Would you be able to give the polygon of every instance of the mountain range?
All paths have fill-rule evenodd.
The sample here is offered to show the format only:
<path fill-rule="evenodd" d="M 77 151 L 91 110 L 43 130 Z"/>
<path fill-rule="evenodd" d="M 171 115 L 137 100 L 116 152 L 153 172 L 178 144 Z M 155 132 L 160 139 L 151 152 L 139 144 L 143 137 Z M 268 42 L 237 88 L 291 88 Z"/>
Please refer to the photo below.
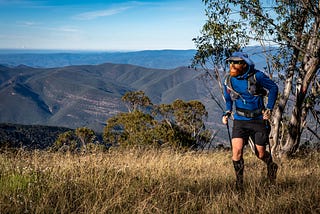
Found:
<path fill-rule="evenodd" d="M 172 50 L 164 50 L 160 51 L 146 51 L 115 53 L 69 53 L 0 51 L 0 123 L 9 123 L 31 125 L 42 125 L 71 128 L 88 127 L 101 134 L 108 118 L 127 110 L 121 99 L 125 92 L 143 90 L 154 104 L 170 103 L 177 99 L 188 100 L 200 100 L 206 107 L 209 114 L 207 125 L 219 134 L 215 137 L 221 142 L 227 142 L 227 131 L 220 121 L 222 111 L 210 97 L 208 89 L 200 77 L 201 73 L 189 68 L 195 50 L 176 51 Z M 258 68 L 262 66 L 260 55 L 255 55 L 253 60 L 257 63 Z M 220 94 L 216 85 L 210 88 L 213 94 Z"/>
<path fill-rule="evenodd" d="M 133 65 L 104 63 L 99 65 L 90 65 L 72 66 L 53 68 L 34 68 L 22 65 L 12 68 L 4 66 L 0 66 L 0 122 L 6 123 L 33 124 L 55 126 L 74 128 L 86 126 L 93 129 L 98 132 L 102 132 L 107 119 L 121 112 L 128 111 L 120 99 L 126 92 L 131 91 L 143 90 L 153 103 L 157 104 L 162 103 L 170 103 L 177 99 L 187 100 L 199 100 L 211 108 L 211 116 L 215 110 L 212 110 L 213 105 L 208 97 L 207 89 L 199 78 L 200 73 L 187 67 L 180 67 L 173 69 L 151 69 Z"/>

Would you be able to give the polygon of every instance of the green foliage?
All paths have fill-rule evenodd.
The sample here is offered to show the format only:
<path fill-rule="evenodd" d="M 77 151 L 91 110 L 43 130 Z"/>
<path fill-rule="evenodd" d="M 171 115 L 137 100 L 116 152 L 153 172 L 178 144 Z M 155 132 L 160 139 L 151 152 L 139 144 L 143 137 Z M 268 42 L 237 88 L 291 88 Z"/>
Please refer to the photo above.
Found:
<path fill-rule="evenodd" d="M 23 190 L 27 188 L 29 183 L 32 181 L 31 177 L 27 175 L 15 174 L 13 174 L 6 177 L 6 178 L 1 180 L 0 185 L 0 190 L 1 192 L 5 190 L 11 192 L 13 192 L 19 189 L 19 190 Z"/>
<path fill-rule="evenodd" d="M 50 149 L 51 151 L 68 152 L 74 153 L 81 152 L 87 152 L 102 151 L 107 148 L 106 147 L 106 146 L 97 141 L 97 138 L 94 131 L 86 127 L 80 127 L 73 131 L 70 130 L 59 135 L 57 140 L 55 142 L 51 147 Z"/>
<path fill-rule="evenodd" d="M 95 132 L 92 130 L 88 128 L 84 127 L 80 127 L 75 130 L 75 134 L 81 142 L 83 147 L 86 148 L 86 144 L 91 143 L 93 143 L 95 141 L 96 137 Z"/>
<path fill-rule="evenodd" d="M 177 100 L 170 104 L 152 105 L 152 110 L 149 114 L 136 109 L 141 105 L 145 106 L 145 103 L 150 104 L 149 98 L 141 92 L 137 92 L 143 94 L 144 100 L 148 100 L 148 102 L 137 102 L 133 111 L 126 113 L 121 113 L 109 119 L 105 128 L 103 136 L 105 142 L 118 146 L 168 146 L 178 148 L 198 148 L 200 143 L 207 143 L 209 138 L 205 137 L 209 132 L 205 128 L 203 119 L 208 115 L 204 105 L 198 101 L 193 101 L 185 102 L 181 100 Z M 129 91 L 129 95 L 127 93 L 123 98 L 123 100 L 127 100 L 130 95 L 137 93 Z"/>
<path fill-rule="evenodd" d="M 71 152 L 75 152 L 80 146 L 80 145 L 73 131 L 68 131 L 59 135 L 57 140 L 55 142 L 50 149 L 52 151 L 60 151 L 64 152 L 68 151 Z"/>
<path fill-rule="evenodd" d="M 177 123 L 181 128 L 187 132 L 193 133 L 193 137 L 194 136 L 204 127 L 204 124 L 203 117 L 207 117 L 207 112 L 204 105 L 199 101 L 193 101 L 185 102 L 181 100 L 175 100 L 172 105 L 174 113 L 174 116 Z"/>
<path fill-rule="evenodd" d="M 155 122 L 151 115 L 146 114 L 136 109 L 135 111 L 127 113 L 121 113 L 107 120 L 107 124 L 104 130 L 104 136 L 103 134 L 104 141 L 113 145 L 129 146 L 130 145 L 144 145 L 153 143 L 152 130 Z"/>
<path fill-rule="evenodd" d="M 194 57 L 192 65 L 194 66 L 199 65 L 204 66 L 211 59 L 215 62 L 221 62 L 225 57 L 229 57 L 231 53 L 247 45 L 249 41 L 247 34 L 247 28 L 245 23 L 238 19 L 231 19 L 234 15 L 231 8 L 236 6 L 230 1 L 203 1 L 207 6 L 206 13 L 208 20 L 204 25 L 201 32 L 203 35 L 193 39 L 197 49 L 197 52 Z"/>
<path fill-rule="evenodd" d="M 125 94 L 122 98 L 122 101 L 127 104 L 128 110 L 130 112 L 137 110 L 139 108 L 144 108 L 152 105 L 152 104 L 150 100 L 145 94 L 143 91 L 136 91 L 132 92 L 129 92 Z"/>

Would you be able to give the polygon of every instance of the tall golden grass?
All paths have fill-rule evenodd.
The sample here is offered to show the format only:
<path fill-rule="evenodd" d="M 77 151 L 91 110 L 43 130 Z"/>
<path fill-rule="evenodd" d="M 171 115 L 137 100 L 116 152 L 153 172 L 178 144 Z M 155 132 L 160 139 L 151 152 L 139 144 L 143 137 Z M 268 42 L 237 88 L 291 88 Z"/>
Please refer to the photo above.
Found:
<path fill-rule="evenodd" d="M 169 150 L 143 149 L 128 149 L 126 150 L 111 150 L 106 153 L 101 153 L 78 155 L 52 153 L 41 151 L 28 152 L 21 150 L 15 153 L 0 153 L 0 213 L 7 213 L 169 213 L 311 213 L 320 213 L 320 163 L 319 153 L 315 152 L 293 160 L 279 163 L 280 167 L 276 184 L 270 184 L 266 178 L 266 166 L 248 151 L 245 152 L 245 189 L 242 193 L 235 190 L 235 177 L 229 151 L 185 152 L 180 152 Z"/>

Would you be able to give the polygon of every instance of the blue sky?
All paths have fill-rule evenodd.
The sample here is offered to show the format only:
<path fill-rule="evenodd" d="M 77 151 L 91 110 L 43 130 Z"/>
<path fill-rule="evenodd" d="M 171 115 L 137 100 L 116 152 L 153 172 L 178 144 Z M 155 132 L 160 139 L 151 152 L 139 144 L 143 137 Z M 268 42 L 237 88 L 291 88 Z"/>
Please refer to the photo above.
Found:
<path fill-rule="evenodd" d="M 200 31 L 206 19 L 204 11 L 205 7 L 201 0 L 138 0 L 134 1 L 118 0 L 0 0 L 0 49 L 48 49 L 71 50 L 149 50 L 172 49 L 193 49 L 195 48 L 192 38 L 200 35 Z"/>

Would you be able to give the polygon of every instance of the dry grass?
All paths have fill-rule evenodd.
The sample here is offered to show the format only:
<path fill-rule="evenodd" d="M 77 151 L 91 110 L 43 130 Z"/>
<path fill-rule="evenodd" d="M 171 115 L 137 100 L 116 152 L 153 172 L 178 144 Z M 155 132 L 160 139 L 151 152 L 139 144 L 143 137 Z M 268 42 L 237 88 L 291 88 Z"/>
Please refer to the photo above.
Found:
<path fill-rule="evenodd" d="M 66 155 L 36 151 L 31 153 L 20 151 L 14 154 L 10 153 L 0 153 L 0 213 L 7 213 L 168 213 L 310 213 L 320 213 L 320 181 L 320 163 L 319 153 L 310 154 L 303 158 L 285 162 L 281 164 L 276 185 L 271 185 L 265 178 L 266 166 L 249 152 L 245 153 L 245 191 L 241 193 L 237 192 L 234 187 L 234 173 L 230 153 L 226 151 L 194 153 L 181 153 L 168 150 L 133 150 L 112 151 L 104 153 L 81 155 Z"/>

